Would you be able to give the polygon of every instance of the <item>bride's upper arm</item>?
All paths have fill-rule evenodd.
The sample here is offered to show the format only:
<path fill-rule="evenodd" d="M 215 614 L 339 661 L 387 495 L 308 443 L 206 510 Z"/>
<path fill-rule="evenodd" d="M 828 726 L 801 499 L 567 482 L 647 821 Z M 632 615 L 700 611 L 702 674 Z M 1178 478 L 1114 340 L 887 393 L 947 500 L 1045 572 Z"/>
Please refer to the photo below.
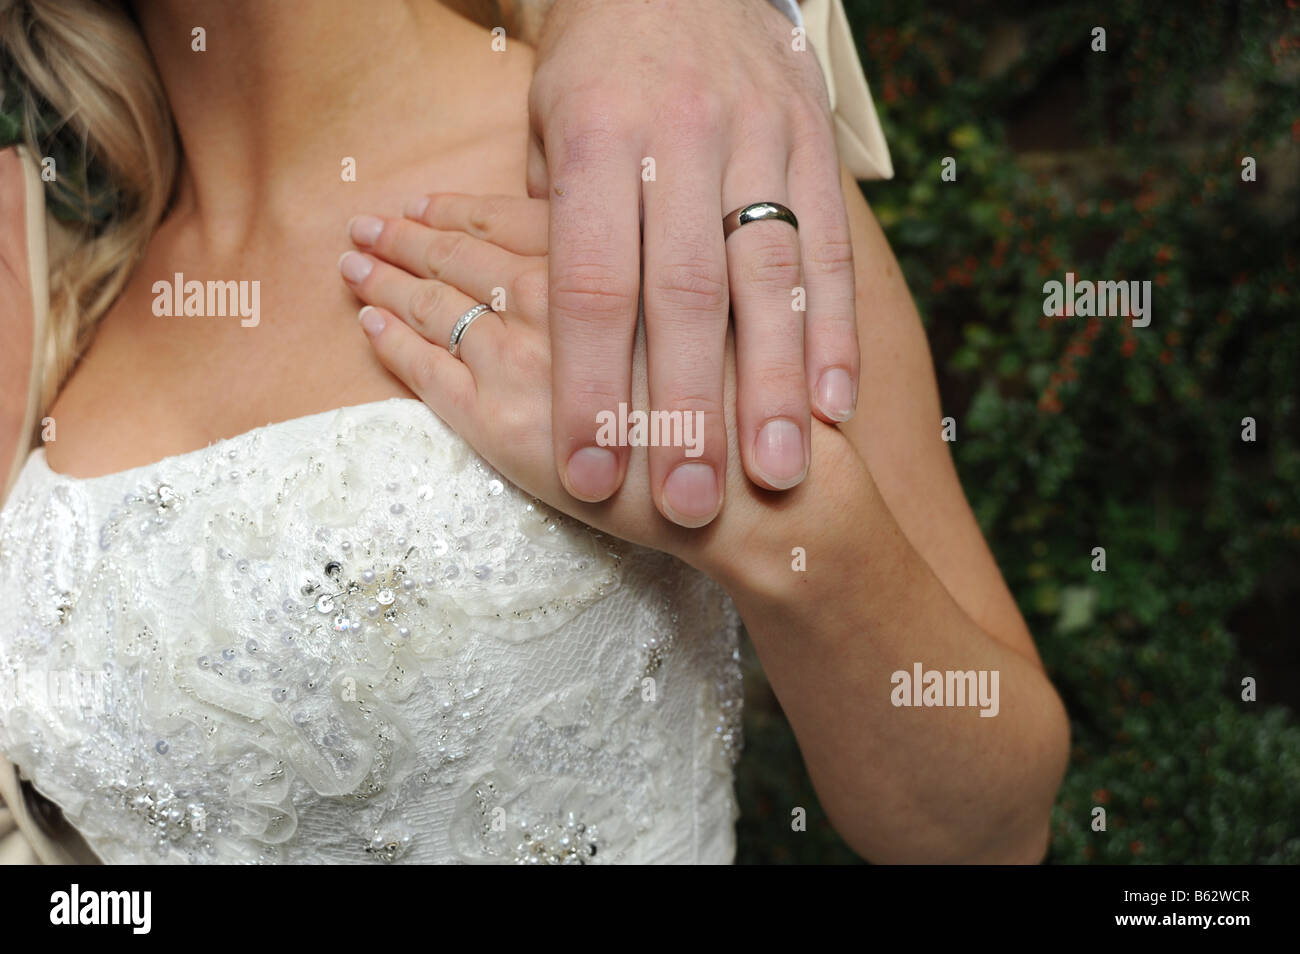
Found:
<path fill-rule="evenodd" d="M 8 479 L 27 436 L 24 432 L 32 358 L 33 313 L 27 244 L 26 211 L 26 180 L 17 148 L 0 149 L 0 339 L 4 346 L 0 348 L 0 502 L 7 490 Z"/>
<path fill-rule="evenodd" d="M 897 262 L 857 183 L 844 173 L 844 187 L 853 243 L 861 369 L 856 416 L 840 427 L 866 461 L 880 493 L 905 535 L 965 612 L 991 636 L 1033 659 L 1038 660 L 1031 636 L 984 539 L 960 485 L 947 442 L 941 438 L 941 411 L 933 362 L 922 323 Z"/>

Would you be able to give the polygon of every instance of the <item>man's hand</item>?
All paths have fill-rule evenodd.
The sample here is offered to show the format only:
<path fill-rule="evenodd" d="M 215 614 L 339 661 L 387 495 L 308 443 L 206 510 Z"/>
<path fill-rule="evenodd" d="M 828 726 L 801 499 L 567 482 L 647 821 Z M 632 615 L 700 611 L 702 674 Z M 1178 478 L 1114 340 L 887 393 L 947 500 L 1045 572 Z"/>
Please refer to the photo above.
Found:
<path fill-rule="evenodd" d="M 737 423 L 742 464 L 758 486 L 779 491 L 800 483 L 810 464 L 810 410 L 829 424 L 851 417 L 857 394 L 858 359 L 849 228 L 840 187 L 838 156 L 822 74 L 811 50 L 795 42 L 792 24 L 763 0 L 556 0 L 540 37 L 537 70 L 530 97 L 533 137 L 529 165 L 529 192 L 551 200 L 549 290 L 553 369 L 553 439 L 559 476 L 567 492 L 588 503 L 608 498 L 624 483 L 629 449 L 597 446 L 598 415 L 629 401 L 639 292 L 643 292 L 650 410 L 704 412 L 703 453 L 691 458 L 680 445 L 650 448 L 650 488 L 659 513 L 682 526 L 701 526 L 713 520 L 722 506 L 727 444 L 723 408 L 724 344 L 730 308 L 734 312 L 738 370 Z M 723 217 L 735 209 L 763 200 L 788 206 L 799 219 L 798 231 L 782 221 L 751 222 L 723 240 Z"/>
<path fill-rule="evenodd" d="M 834 527 L 864 484 L 865 466 L 841 429 L 810 420 L 811 439 L 819 455 L 819 474 L 789 500 L 777 500 L 747 483 L 739 465 L 739 449 L 733 442 L 721 448 L 722 459 L 732 461 L 728 507 L 703 534 L 665 522 L 650 499 L 646 450 L 630 448 L 631 467 L 623 491 L 607 502 L 593 504 L 575 500 L 561 484 L 551 442 L 547 437 L 553 386 L 548 321 L 548 202 L 529 197 L 435 194 L 403 218 L 357 217 L 349 230 L 356 248 L 339 261 L 342 278 L 365 306 L 358 318 L 380 361 L 509 481 L 552 507 L 617 538 L 674 555 L 719 580 L 741 585 L 760 567 L 786 567 L 785 559 L 756 558 L 748 543 L 773 523 L 821 512 L 826 518 L 805 528 L 814 538 Z M 449 353 L 450 338 L 460 318 L 477 303 L 489 300 L 497 288 L 506 290 L 504 310 L 480 314 L 465 332 L 455 358 Z M 724 396 L 735 401 L 734 348 L 724 352 Z M 646 400 L 645 378 L 639 374 L 633 394 Z M 645 355 L 638 347 L 632 367 L 643 373 Z M 815 492 L 818 485 L 836 488 L 834 494 Z"/>

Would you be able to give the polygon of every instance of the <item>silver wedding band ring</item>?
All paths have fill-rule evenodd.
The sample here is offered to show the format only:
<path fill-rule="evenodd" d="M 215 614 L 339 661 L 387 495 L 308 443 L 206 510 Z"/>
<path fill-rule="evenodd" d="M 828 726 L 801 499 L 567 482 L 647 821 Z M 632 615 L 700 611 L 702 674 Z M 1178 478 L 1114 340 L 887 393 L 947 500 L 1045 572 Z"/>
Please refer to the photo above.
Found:
<path fill-rule="evenodd" d="M 724 241 L 737 229 L 749 223 L 767 220 L 777 220 L 786 222 L 798 231 L 797 218 L 789 208 L 775 202 L 758 202 L 740 208 L 725 216 L 723 221 L 724 233 Z"/>
<path fill-rule="evenodd" d="M 798 231 L 797 218 L 791 210 L 779 203 L 767 202 L 758 202 L 740 208 L 727 215 L 723 220 L 724 240 L 740 227 L 753 222 L 769 220 L 785 221 Z M 460 342 L 469 326 L 479 317 L 491 310 L 488 305 L 479 303 L 475 305 L 459 318 L 452 330 L 449 341 L 448 350 L 452 356 L 458 356 Z"/>
<path fill-rule="evenodd" d="M 448 351 L 453 356 L 458 356 L 460 341 L 467 330 L 474 320 L 491 310 L 488 305 L 479 303 L 475 305 L 459 318 L 452 330 L 449 341 Z"/>

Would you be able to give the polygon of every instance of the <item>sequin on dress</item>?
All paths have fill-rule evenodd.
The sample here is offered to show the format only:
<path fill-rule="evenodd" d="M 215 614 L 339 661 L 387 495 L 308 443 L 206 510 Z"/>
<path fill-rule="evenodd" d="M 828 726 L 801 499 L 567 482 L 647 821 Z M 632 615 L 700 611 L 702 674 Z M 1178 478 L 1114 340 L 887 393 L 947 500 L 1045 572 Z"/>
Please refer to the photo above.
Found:
<path fill-rule="evenodd" d="M 31 455 L 0 516 L 0 750 L 67 816 L 103 860 L 112 863 L 615 863 L 729 863 L 734 855 L 732 765 L 740 743 L 740 684 L 734 607 L 716 585 L 668 556 L 612 540 L 556 513 L 506 482 L 419 401 L 394 399 L 274 424 L 155 464 L 97 478 L 71 479 L 50 471 L 39 448 Z"/>

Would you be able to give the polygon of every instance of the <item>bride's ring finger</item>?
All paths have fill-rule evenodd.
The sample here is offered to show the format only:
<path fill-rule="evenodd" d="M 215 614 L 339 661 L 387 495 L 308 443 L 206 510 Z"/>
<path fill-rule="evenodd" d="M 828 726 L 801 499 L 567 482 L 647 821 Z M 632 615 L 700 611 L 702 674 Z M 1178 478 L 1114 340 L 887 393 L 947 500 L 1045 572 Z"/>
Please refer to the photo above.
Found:
<path fill-rule="evenodd" d="M 339 262 L 340 271 L 347 284 L 364 303 L 385 309 L 395 315 L 427 340 L 445 349 L 449 348 L 451 336 L 461 318 L 479 303 L 458 289 L 438 280 L 418 278 L 401 269 L 361 252 L 351 251 L 344 254 Z M 505 326 L 500 316 L 489 309 L 461 331 L 457 356 L 473 368 L 477 357 L 498 354 Z"/>
<path fill-rule="evenodd" d="M 462 232 L 437 230 L 407 219 L 382 219 L 370 216 L 357 216 L 349 222 L 348 234 L 357 247 L 420 278 L 439 280 L 509 315 L 511 303 L 507 301 L 503 291 L 510 289 L 524 259 L 492 243 Z"/>

